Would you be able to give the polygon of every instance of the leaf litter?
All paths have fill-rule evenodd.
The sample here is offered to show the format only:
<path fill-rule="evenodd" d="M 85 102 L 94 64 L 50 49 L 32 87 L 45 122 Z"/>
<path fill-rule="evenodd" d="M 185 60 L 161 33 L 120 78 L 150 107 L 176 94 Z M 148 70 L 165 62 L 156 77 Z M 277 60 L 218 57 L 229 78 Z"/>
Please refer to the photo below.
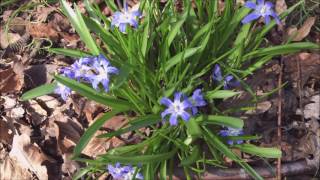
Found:
<path fill-rule="evenodd" d="M 41 179 L 48 179 L 53 177 L 56 179 L 72 177 L 83 165 L 71 160 L 73 149 L 88 126 L 109 109 L 105 107 L 75 95 L 64 104 L 56 95 L 43 96 L 25 103 L 19 102 L 19 95 L 26 90 L 52 81 L 52 75 L 61 64 L 54 60 L 57 56 L 46 53 L 42 55 L 39 49 L 34 56 L 30 56 L 30 49 L 26 48 L 21 51 L 19 60 L 27 63 L 18 62 L 14 55 L 8 55 L 4 61 L 0 52 L 1 61 L 0 72 L 0 91 L 1 97 L 0 112 L 0 155 L 1 159 L 0 170 L 0 179 L 24 177 L 28 179 L 36 178 Z M 285 141 L 282 142 L 282 149 L 285 153 L 283 160 L 288 161 L 307 158 L 311 155 L 319 158 L 319 135 L 315 136 L 313 132 L 319 131 L 319 76 L 319 54 L 315 52 L 303 52 L 298 54 L 284 57 L 285 69 L 285 78 L 292 88 L 285 90 L 285 108 L 289 111 L 284 115 L 287 122 L 283 125 Z M 9 45 L 15 42 L 25 34 L 30 34 L 33 40 L 43 38 L 53 41 L 56 46 L 63 48 L 67 47 L 84 48 L 65 17 L 56 11 L 56 6 L 35 8 L 31 13 L 35 23 L 26 20 L 28 12 L 23 13 L 11 21 L 9 36 L 16 37 L 8 42 L 1 42 L 1 47 L 4 51 Z M 263 138 L 256 142 L 266 146 L 272 146 L 275 141 L 275 124 L 277 95 L 272 95 L 260 102 L 247 104 L 257 108 L 238 115 L 247 118 L 246 131 L 262 134 Z M 257 73 L 257 75 L 246 81 L 254 91 L 262 96 L 271 90 L 277 88 L 275 80 L 279 72 L 275 68 L 277 64 L 273 62 Z M 129 133 L 124 137 L 114 137 L 110 139 L 94 138 L 90 141 L 83 154 L 93 159 L 100 154 L 105 153 L 108 149 L 126 144 L 126 141 L 133 135 Z M 300 28 L 290 27 L 285 29 L 287 38 L 292 36 L 294 41 L 300 41 L 309 37 L 315 22 L 315 17 L 309 17 Z M 102 129 L 97 132 L 95 136 L 116 130 L 127 125 L 128 120 L 121 116 L 116 116 L 107 122 Z M 294 100 L 298 98 L 297 82 L 300 76 L 302 82 L 304 95 L 304 104 L 303 115 L 307 122 L 300 122 L 296 116 L 302 116 L 295 110 L 299 109 L 298 102 Z M 236 99 L 232 99 L 219 107 L 235 105 L 239 106 L 251 98 L 247 93 Z M 287 9 L 286 1 L 277 0 L 276 8 L 279 13 Z M 1 17 L 5 23 L 12 12 L 12 8 L 5 11 Z M 305 123 L 308 129 L 302 133 L 297 133 L 301 123 Z M 296 60 L 301 62 L 301 75 L 297 74 Z M 104 14 L 108 15 L 112 13 L 107 6 L 102 5 Z M 247 156 L 245 160 L 254 161 L 254 157 Z M 66 63 L 71 64 L 73 60 L 67 58 Z M 223 9 L 223 4 L 221 0 L 219 8 Z M 275 37 L 284 36 L 278 32 L 274 33 L 279 33 Z M 1 32 L 1 37 L 6 36 Z M 313 158 L 314 162 L 318 158 Z"/>

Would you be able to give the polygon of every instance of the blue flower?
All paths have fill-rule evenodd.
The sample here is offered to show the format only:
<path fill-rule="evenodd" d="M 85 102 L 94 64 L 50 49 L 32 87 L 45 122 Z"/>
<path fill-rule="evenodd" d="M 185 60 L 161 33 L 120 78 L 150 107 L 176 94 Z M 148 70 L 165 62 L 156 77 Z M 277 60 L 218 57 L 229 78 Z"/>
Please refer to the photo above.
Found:
<path fill-rule="evenodd" d="M 92 70 L 93 70 L 91 66 L 93 62 L 98 58 L 94 57 L 84 57 L 86 58 L 81 58 L 73 64 L 72 63 L 71 68 L 73 73 L 73 77 L 67 76 L 70 78 L 75 79 L 79 81 L 81 80 L 81 79 L 85 81 L 89 81 L 90 80 L 89 78 L 91 74 L 92 76 Z"/>
<path fill-rule="evenodd" d="M 230 136 L 236 136 L 243 135 L 243 130 L 241 129 L 237 129 L 228 127 L 226 130 L 221 130 L 219 134 L 223 137 Z M 243 140 L 229 140 L 226 142 L 230 145 L 233 145 L 234 143 L 238 144 L 242 144 L 243 142 Z"/>
<path fill-rule="evenodd" d="M 93 62 L 93 68 L 92 68 L 94 73 L 90 75 L 88 75 L 88 80 L 89 78 L 93 88 L 97 90 L 99 89 L 98 85 L 101 83 L 107 93 L 109 91 L 109 87 L 110 77 L 109 79 L 110 74 L 118 74 L 118 69 L 112 66 L 110 66 L 110 63 L 107 58 L 100 54 L 96 61 Z"/>
<path fill-rule="evenodd" d="M 66 101 L 68 97 L 69 97 L 71 93 L 71 89 L 64 85 L 60 83 L 57 83 L 57 85 L 54 91 L 54 93 L 59 94 L 64 101 Z"/>
<path fill-rule="evenodd" d="M 180 92 L 176 92 L 174 96 L 174 100 L 173 102 L 169 99 L 165 97 L 162 98 L 160 102 L 163 105 L 167 106 L 167 109 L 161 113 L 161 115 L 164 120 L 165 116 L 170 115 L 169 121 L 170 125 L 174 126 L 178 124 L 177 118 L 180 116 L 184 121 L 188 121 L 190 119 L 191 115 L 187 112 L 188 108 L 191 108 L 192 106 L 188 99 L 184 98 L 182 93 Z M 181 98 L 183 98 L 183 99 L 181 102 Z"/>
<path fill-rule="evenodd" d="M 192 113 L 193 115 L 197 114 L 198 110 L 197 107 L 207 106 L 205 105 L 207 104 L 203 97 L 202 92 L 201 94 L 201 89 L 196 89 L 193 93 L 192 98 L 191 96 L 190 100 L 192 104 Z"/>
<path fill-rule="evenodd" d="M 257 19 L 261 17 L 264 17 L 264 20 L 266 24 L 269 24 L 270 22 L 270 16 L 271 16 L 275 19 L 278 24 L 282 23 L 281 22 L 278 16 L 274 10 L 273 11 L 273 7 L 274 5 L 270 2 L 266 2 L 263 0 L 257 0 L 257 4 L 253 2 L 249 1 L 248 0 L 245 4 L 245 7 L 255 10 L 251 13 L 245 17 L 242 21 L 243 24 L 245 24 Z"/>
<path fill-rule="evenodd" d="M 109 173 L 111 174 L 114 179 L 119 180 L 130 180 L 132 179 L 135 172 L 135 170 L 131 165 L 125 166 L 121 166 L 120 163 L 116 163 L 114 166 L 109 164 L 107 167 Z M 144 179 L 141 173 L 137 173 L 135 176 L 135 179 Z"/>
<path fill-rule="evenodd" d="M 224 89 L 229 89 L 233 87 L 239 86 L 239 82 L 231 75 L 228 75 L 224 78 L 223 78 L 220 66 L 217 64 L 216 64 L 214 69 L 213 74 L 212 76 L 214 81 L 218 81 L 219 82 L 223 81 Z"/>
<path fill-rule="evenodd" d="M 124 11 L 125 12 L 120 12 L 118 11 L 113 14 L 112 22 L 111 23 L 111 27 L 113 28 L 114 26 L 118 27 L 121 32 L 124 33 L 126 32 L 126 29 L 127 25 L 134 26 L 132 27 L 137 28 L 138 26 L 138 24 L 137 19 L 141 17 L 141 12 L 139 11 L 134 11 L 130 12 L 129 13 L 127 4 L 125 4 Z"/>

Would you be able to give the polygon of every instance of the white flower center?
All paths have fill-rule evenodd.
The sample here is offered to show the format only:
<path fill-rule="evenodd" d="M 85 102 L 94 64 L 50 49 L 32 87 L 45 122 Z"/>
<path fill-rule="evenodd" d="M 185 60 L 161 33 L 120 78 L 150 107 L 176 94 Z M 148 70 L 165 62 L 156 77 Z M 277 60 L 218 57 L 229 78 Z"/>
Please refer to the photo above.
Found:
<path fill-rule="evenodd" d="M 262 15 L 266 14 L 267 10 L 267 7 L 264 5 L 263 5 L 260 10 L 260 12 Z"/>

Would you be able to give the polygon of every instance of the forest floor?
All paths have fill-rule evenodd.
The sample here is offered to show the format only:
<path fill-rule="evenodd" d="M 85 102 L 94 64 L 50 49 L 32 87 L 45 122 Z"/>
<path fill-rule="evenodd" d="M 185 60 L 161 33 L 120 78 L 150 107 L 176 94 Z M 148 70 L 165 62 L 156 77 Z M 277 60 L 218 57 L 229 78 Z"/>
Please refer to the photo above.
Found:
<path fill-rule="evenodd" d="M 71 160 L 73 148 L 87 127 L 109 109 L 75 94 L 65 102 L 59 96 L 52 94 L 43 96 L 27 101 L 21 101 L 21 95 L 25 92 L 40 85 L 52 82 L 52 76 L 60 67 L 72 64 L 74 59 L 48 52 L 48 47 L 55 47 L 85 49 L 84 45 L 69 23 L 67 18 L 61 13 L 59 3 L 43 3 L 43 1 L 13 0 L 0 3 L 0 108 L 0 180 L 7 179 L 70 179 L 83 164 Z M 244 92 L 238 97 L 219 104 L 219 108 L 228 107 L 245 107 L 254 105 L 257 109 L 240 112 L 235 115 L 245 120 L 245 133 L 261 135 L 261 139 L 255 143 L 267 147 L 280 147 L 283 153 L 281 160 L 283 177 L 290 179 L 310 179 L 314 177 L 319 177 L 320 149 L 320 53 L 313 51 L 306 51 L 286 56 L 278 56 L 271 61 L 245 81 L 259 97 L 286 84 L 281 90 L 263 98 L 258 103 L 248 104 L 249 99 L 253 97 L 248 93 Z M 296 34 L 292 41 L 310 41 L 320 44 L 320 13 L 319 2 L 306 0 L 306 4 L 289 15 L 283 23 L 268 34 L 268 40 L 274 44 L 280 44 L 286 41 L 289 35 Z M 111 148 L 123 145 L 128 141 L 124 138 L 114 137 L 110 139 L 92 139 L 83 152 L 87 157 L 93 158 Z M 271 178 L 275 175 L 270 171 L 277 161 L 248 157 L 242 156 L 267 177 Z M 127 120 L 121 116 L 116 116 L 106 123 L 98 133 L 102 133 L 110 129 L 117 129 L 125 125 Z M 297 0 L 276 0 L 276 11 L 282 12 L 294 4 Z M 220 172 L 220 179 L 226 179 L 238 170 L 233 168 Z M 96 1 L 106 16 L 110 16 L 113 12 L 101 1 Z M 79 1 L 77 3 L 83 13 L 86 13 L 83 2 Z M 129 7 L 137 4 L 138 0 L 128 1 Z M 106 175 L 96 175 L 101 179 Z"/>

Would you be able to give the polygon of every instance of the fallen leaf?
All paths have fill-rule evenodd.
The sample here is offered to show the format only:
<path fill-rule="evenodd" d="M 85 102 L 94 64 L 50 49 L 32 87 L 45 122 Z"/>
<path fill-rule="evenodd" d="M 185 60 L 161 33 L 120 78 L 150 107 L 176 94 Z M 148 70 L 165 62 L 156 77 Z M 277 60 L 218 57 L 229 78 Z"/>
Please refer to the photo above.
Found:
<path fill-rule="evenodd" d="M 28 135 L 22 134 L 20 135 L 15 135 L 13 138 L 12 148 L 9 154 L 10 158 L 17 160 L 18 164 L 23 168 L 28 169 L 36 174 L 37 178 L 45 180 L 48 179 L 48 167 L 46 167 L 46 164 L 50 162 L 55 164 L 55 160 L 52 159 L 43 154 L 39 147 L 35 144 L 30 143 L 30 138 Z M 49 170 L 52 172 L 53 168 Z"/>
<path fill-rule="evenodd" d="M 277 13 L 278 15 L 279 13 L 279 15 L 287 10 L 287 5 L 285 1 L 286 0 L 277 0 L 276 2 L 275 9 Z"/>
<path fill-rule="evenodd" d="M 57 31 L 53 28 L 53 24 L 51 23 L 48 24 L 44 23 L 39 23 L 35 24 L 28 24 L 27 27 L 27 32 L 34 38 L 48 38 L 54 41 L 56 41 L 57 40 L 59 36 Z"/>
<path fill-rule="evenodd" d="M 12 66 L 14 67 L 4 70 L 0 70 L 0 93 L 11 93 L 20 92 L 20 91 L 24 84 L 24 74 L 18 71 L 18 66 Z"/>
<path fill-rule="evenodd" d="M 7 48 L 9 45 L 14 43 L 18 41 L 21 37 L 19 34 L 15 33 L 9 33 L 11 32 L 6 33 L 5 31 L 1 30 L 0 31 L 0 47 L 3 49 Z"/>
<path fill-rule="evenodd" d="M 18 163 L 16 159 L 13 159 L 8 156 L 7 156 L 3 159 L 5 160 L 1 160 L 0 167 L 0 179 L 3 180 L 12 180 L 25 179 L 25 180 L 29 179 L 33 179 L 31 173 L 25 169 L 21 167 Z"/>
<path fill-rule="evenodd" d="M 0 119 L 0 139 L 1 143 L 3 141 L 8 144 L 11 144 L 12 143 L 13 135 L 14 135 L 8 123 L 9 122 L 3 121 L 5 120 Z"/>
<path fill-rule="evenodd" d="M 313 118 L 318 119 L 320 119 L 320 95 L 316 95 L 314 96 L 313 96 L 309 99 L 313 102 L 309 104 L 307 104 L 304 108 L 304 117 L 307 119 Z"/>
<path fill-rule="evenodd" d="M 56 7 L 46 6 L 37 6 L 36 8 L 37 10 L 33 12 L 35 13 L 33 13 L 35 20 L 36 18 L 36 22 L 44 22 L 46 21 L 49 14 L 56 10 Z"/>
<path fill-rule="evenodd" d="M 310 31 L 316 20 L 316 17 L 309 17 L 304 23 L 299 30 L 295 29 L 290 29 L 292 30 L 288 31 L 288 35 L 291 36 L 295 36 L 292 39 L 292 41 L 300 41 L 302 40 L 309 35 Z"/>

